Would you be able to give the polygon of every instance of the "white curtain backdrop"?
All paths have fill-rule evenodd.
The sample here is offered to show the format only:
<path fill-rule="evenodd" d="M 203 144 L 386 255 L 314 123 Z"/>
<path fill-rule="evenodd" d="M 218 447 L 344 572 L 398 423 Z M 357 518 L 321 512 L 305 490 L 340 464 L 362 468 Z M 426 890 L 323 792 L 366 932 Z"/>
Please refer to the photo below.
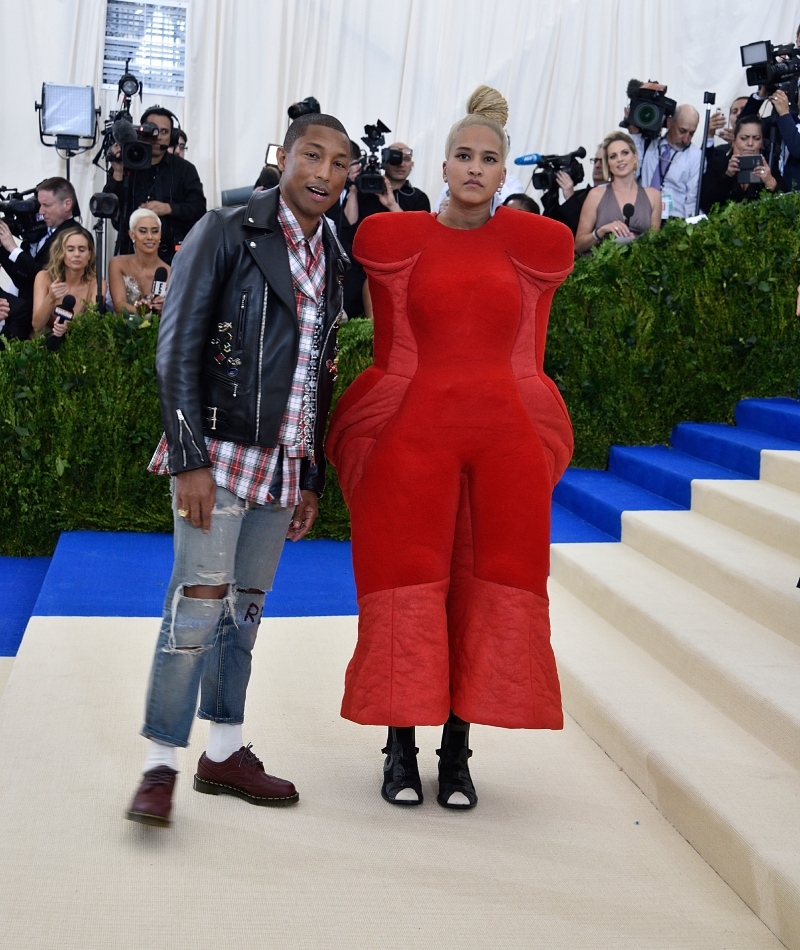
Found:
<path fill-rule="evenodd" d="M 177 113 L 189 136 L 188 159 L 198 167 L 210 207 L 219 203 L 221 190 L 252 184 L 261 169 L 268 142 L 280 142 L 287 127 L 286 106 L 311 94 L 359 140 L 365 124 L 380 118 L 393 130 L 389 138 L 407 141 L 416 152 L 412 181 L 434 198 L 440 190 L 443 143 L 451 123 L 463 113 L 468 94 L 482 81 L 498 87 L 509 99 L 512 156 L 534 151 L 563 153 L 584 145 L 588 153 L 621 119 L 627 81 L 633 77 L 667 82 L 670 97 L 702 107 L 703 90 L 713 91 L 725 112 L 734 97 L 747 92 L 738 46 L 758 40 L 792 42 L 800 19 L 800 5 L 777 0 L 555 0 L 322 0 L 188 0 L 186 98 L 144 94 L 144 106 L 158 101 Z M 94 85 L 103 120 L 115 104 L 115 93 L 100 89 L 105 19 L 105 0 L 0 0 L 3 46 L 0 69 L 0 185 L 29 188 L 47 176 L 64 173 L 65 166 L 54 150 L 40 146 L 34 103 L 40 99 L 42 82 Z M 72 159 L 72 176 L 88 223 L 88 198 L 105 179 L 91 164 L 91 153 Z M 527 186 L 530 168 L 520 175 Z"/>

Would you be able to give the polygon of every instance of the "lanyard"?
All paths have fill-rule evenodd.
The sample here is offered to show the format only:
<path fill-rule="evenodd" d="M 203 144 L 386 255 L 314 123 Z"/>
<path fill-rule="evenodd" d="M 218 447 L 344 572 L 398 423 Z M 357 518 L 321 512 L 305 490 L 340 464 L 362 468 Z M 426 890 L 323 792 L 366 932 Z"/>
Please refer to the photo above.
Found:
<path fill-rule="evenodd" d="M 659 189 L 663 188 L 665 180 L 669 173 L 673 161 L 678 153 L 678 149 L 673 149 L 665 170 L 663 167 L 663 159 L 659 150 L 658 163 L 658 169 L 660 184 Z"/>

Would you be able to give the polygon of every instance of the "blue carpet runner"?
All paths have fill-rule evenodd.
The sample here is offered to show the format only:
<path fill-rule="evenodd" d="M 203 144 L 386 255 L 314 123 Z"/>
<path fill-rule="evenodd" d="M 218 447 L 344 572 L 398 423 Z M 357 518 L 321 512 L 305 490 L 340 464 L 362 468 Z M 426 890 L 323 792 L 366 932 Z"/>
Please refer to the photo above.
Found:
<path fill-rule="evenodd" d="M 713 423 L 681 423 L 671 433 L 671 446 L 611 447 L 607 471 L 569 468 L 554 491 L 553 502 L 617 540 L 621 538 L 621 517 L 625 510 L 685 510 L 691 507 L 691 484 L 694 479 L 759 479 L 761 452 L 768 449 L 800 451 L 800 401 L 781 397 L 773 399 L 751 399 L 739 401 L 735 410 L 736 426 Z"/>

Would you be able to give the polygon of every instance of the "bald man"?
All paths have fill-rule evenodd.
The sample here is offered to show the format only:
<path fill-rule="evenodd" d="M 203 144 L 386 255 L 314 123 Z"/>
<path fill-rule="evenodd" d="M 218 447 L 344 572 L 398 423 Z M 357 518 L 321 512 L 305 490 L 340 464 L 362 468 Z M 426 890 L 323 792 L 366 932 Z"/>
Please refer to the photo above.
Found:
<path fill-rule="evenodd" d="M 699 122 L 699 112 L 690 104 L 682 104 L 677 107 L 674 115 L 666 119 L 666 131 L 660 138 L 648 141 L 641 135 L 633 135 L 638 150 L 640 170 L 638 177 L 640 185 L 658 188 L 662 193 L 662 218 L 675 217 L 687 218 L 694 215 L 698 190 L 702 151 L 691 143 Z"/>

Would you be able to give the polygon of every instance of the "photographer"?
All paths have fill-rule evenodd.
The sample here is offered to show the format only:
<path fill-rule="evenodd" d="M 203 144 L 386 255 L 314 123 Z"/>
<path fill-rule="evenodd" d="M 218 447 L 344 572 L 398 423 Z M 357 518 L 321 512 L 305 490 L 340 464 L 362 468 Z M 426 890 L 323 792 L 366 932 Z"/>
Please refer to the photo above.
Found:
<path fill-rule="evenodd" d="M 702 154 L 701 150 L 691 143 L 699 122 L 699 114 L 695 108 L 688 104 L 677 105 L 674 115 L 665 118 L 666 132 L 659 138 L 648 141 L 640 134 L 633 135 L 639 157 L 640 171 L 638 178 L 641 184 L 658 189 L 662 192 L 662 218 L 675 217 L 687 218 L 694 215 Z"/>
<path fill-rule="evenodd" d="M 736 124 L 732 148 L 721 154 L 715 150 L 708 153 L 707 169 L 703 177 L 701 193 L 701 208 L 707 214 L 714 205 L 732 201 L 749 201 L 757 199 L 765 189 L 771 192 L 782 190 L 781 176 L 774 175 L 763 155 L 763 134 L 761 120 L 758 115 L 741 115 Z M 751 169 L 743 170 L 741 159 L 747 156 L 760 158 L 761 162 Z"/>
<path fill-rule="evenodd" d="M 800 105 L 800 94 L 792 109 L 789 98 L 784 90 L 778 89 L 770 97 L 775 111 L 778 134 L 783 144 L 781 159 L 781 171 L 785 187 L 789 191 L 800 190 L 800 117 L 797 110 Z"/>
<path fill-rule="evenodd" d="M 762 129 L 767 135 L 773 123 L 782 146 L 779 154 L 773 161 L 773 172 L 778 161 L 786 190 L 800 190 L 800 116 L 798 115 L 799 97 L 792 103 L 784 89 L 778 87 L 771 92 L 764 85 L 748 99 L 742 111 L 742 115 L 756 116 L 764 103 L 769 101 L 774 109 L 774 113 L 762 119 Z"/>
<path fill-rule="evenodd" d="M 408 179 L 414 166 L 412 149 L 404 143 L 396 142 L 387 147 L 402 152 L 402 162 L 398 164 L 386 163 L 384 169 L 384 192 L 379 194 L 359 192 L 356 179 L 361 166 L 355 163 L 351 163 L 347 186 L 348 194 L 342 205 L 340 218 L 336 222 L 342 244 L 349 255 L 357 229 L 366 218 L 376 213 L 412 211 L 431 211 L 429 197 L 421 190 L 414 187 Z M 365 309 L 362 294 L 366 275 L 360 264 L 354 260 L 344 280 L 344 309 L 349 317 L 359 316 Z"/>
<path fill-rule="evenodd" d="M 748 96 L 741 96 L 734 99 L 730 106 L 727 125 L 723 113 L 718 109 L 709 119 L 709 141 L 706 148 L 714 147 L 724 152 L 733 142 L 735 124 L 748 100 Z M 713 133 L 722 138 L 724 145 L 713 146 Z"/>
<path fill-rule="evenodd" d="M 115 254 L 128 254 L 133 251 L 129 236 L 129 217 L 138 207 L 154 211 L 162 221 L 162 240 L 158 255 L 169 264 L 176 251 L 192 227 L 206 213 L 206 201 L 198 174 L 194 165 L 168 150 L 175 135 L 171 112 L 160 107 L 151 107 L 142 114 L 141 123 L 151 122 L 159 131 L 152 145 L 152 165 L 148 168 L 131 171 L 124 168 L 119 146 L 115 144 L 109 152 L 111 171 L 103 191 L 116 194 L 120 202 L 120 219 L 114 222 L 119 232 Z"/>
<path fill-rule="evenodd" d="M 545 192 L 542 196 L 543 214 L 568 226 L 575 236 L 577 230 L 583 205 L 591 189 L 605 183 L 603 168 L 603 149 L 601 144 L 597 150 L 592 162 L 592 184 L 584 188 L 576 190 L 571 176 L 565 170 L 559 170 L 556 176 L 558 189 Z M 559 189 L 564 199 L 563 204 L 559 204 Z"/>
<path fill-rule="evenodd" d="M 68 228 L 77 224 L 76 218 L 80 214 L 74 187 L 66 178 L 54 177 L 45 180 L 37 186 L 36 195 L 39 205 L 39 214 L 47 228 L 46 233 L 36 243 L 24 239 L 19 247 L 6 221 L 0 220 L 0 267 L 5 270 L 12 282 L 10 292 L 0 293 L 9 303 L 9 313 L 1 332 L 4 337 L 26 339 L 30 337 L 32 330 L 34 283 L 37 274 L 47 266 L 51 246 L 58 235 Z"/>

